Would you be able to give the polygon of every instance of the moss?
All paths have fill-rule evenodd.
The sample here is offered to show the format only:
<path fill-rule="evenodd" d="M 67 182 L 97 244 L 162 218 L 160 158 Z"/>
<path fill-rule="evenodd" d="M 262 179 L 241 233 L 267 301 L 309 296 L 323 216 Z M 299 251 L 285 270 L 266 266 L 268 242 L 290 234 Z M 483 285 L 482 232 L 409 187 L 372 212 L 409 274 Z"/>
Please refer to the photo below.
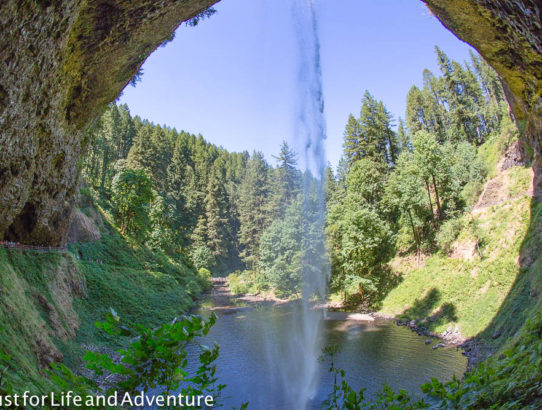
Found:
<path fill-rule="evenodd" d="M 0 351 L 12 355 L 9 377 L 17 390 L 28 389 L 34 392 L 44 392 L 48 390 L 48 382 L 41 370 L 51 360 L 58 360 L 64 357 L 64 362 L 75 369 L 81 364 L 85 346 L 91 345 L 100 348 L 118 347 L 118 343 L 94 327 L 95 322 L 103 319 L 109 308 L 113 307 L 127 324 L 142 324 L 153 327 L 185 312 L 193 306 L 195 299 L 207 284 L 187 262 L 182 255 L 170 256 L 147 248 L 117 233 L 115 227 L 101 221 L 103 237 L 100 241 L 71 244 L 67 253 L 57 253 L 25 252 L 0 250 L 0 315 L 3 319 L 3 324 L 0 328 Z M 99 212 L 91 205 L 83 210 L 95 218 Z M 61 287 L 66 282 L 68 291 Z"/>
<path fill-rule="evenodd" d="M 540 69 L 542 65 L 542 55 L 539 51 L 542 47 L 539 28 L 531 17 L 540 13 L 540 5 L 532 3 L 528 4 L 508 0 L 486 1 L 482 2 L 470 0 L 424 0 L 438 18 L 456 35 L 476 48 L 497 71 L 505 81 L 505 88 L 520 130 L 525 140 L 532 138 L 540 143 L 540 124 L 533 120 L 540 117 L 540 95 L 542 95 L 542 75 Z"/>

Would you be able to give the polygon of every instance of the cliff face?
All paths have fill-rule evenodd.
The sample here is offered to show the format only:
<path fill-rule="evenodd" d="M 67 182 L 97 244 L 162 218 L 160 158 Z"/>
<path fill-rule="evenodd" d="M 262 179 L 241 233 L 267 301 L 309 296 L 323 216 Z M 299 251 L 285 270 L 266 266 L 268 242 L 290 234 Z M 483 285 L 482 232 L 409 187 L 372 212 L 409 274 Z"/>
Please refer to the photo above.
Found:
<path fill-rule="evenodd" d="M 0 239 L 29 243 L 57 245 L 63 241 L 68 227 L 71 204 L 78 176 L 78 161 L 85 145 L 85 132 L 107 104 L 115 99 L 149 54 L 171 34 L 179 23 L 192 17 L 218 0 L 6 0 L 0 6 L 0 145 Z M 459 37 L 476 47 L 502 76 L 513 111 L 524 133 L 524 142 L 533 149 L 536 170 L 542 169 L 541 142 L 542 121 L 542 31 L 541 24 L 542 0 L 424 0 L 442 22 Z"/>
<path fill-rule="evenodd" d="M 148 55 L 162 43 L 175 29 L 179 23 L 193 17 L 213 4 L 217 0 L 21 0 L 7 0 L 0 4 L 0 182 L 0 239 L 36 244 L 56 245 L 62 242 L 68 227 L 71 204 L 78 176 L 78 160 L 84 148 L 86 130 L 109 102 L 113 101 L 129 81 Z"/>
<path fill-rule="evenodd" d="M 444 25 L 461 39 L 472 45 L 495 69 L 500 74 L 508 100 L 523 137 L 524 151 L 534 157 L 533 165 L 535 172 L 534 188 L 539 192 L 542 188 L 542 36 L 542 0 L 423 0 Z"/>

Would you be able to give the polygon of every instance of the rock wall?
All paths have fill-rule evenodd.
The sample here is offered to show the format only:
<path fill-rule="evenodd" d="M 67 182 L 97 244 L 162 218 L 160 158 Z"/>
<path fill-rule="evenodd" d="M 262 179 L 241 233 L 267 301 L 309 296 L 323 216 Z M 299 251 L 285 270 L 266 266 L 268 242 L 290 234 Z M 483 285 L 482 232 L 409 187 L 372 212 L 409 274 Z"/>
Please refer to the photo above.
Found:
<path fill-rule="evenodd" d="M 423 0 L 442 23 L 446 27 L 460 38 L 473 46 L 495 69 L 500 74 L 512 112 L 522 133 L 523 149 L 528 157 L 532 157 L 535 174 L 534 187 L 537 192 L 542 188 L 542 26 L 542 0 Z"/>
<path fill-rule="evenodd" d="M 181 22 L 191 18 L 212 5 L 215 0 L 8 0 L 0 2 L 0 146 L 0 238 L 23 243 L 57 245 L 63 242 L 68 226 L 71 206 L 78 175 L 78 161 L 85 146 L 86 130 L 108 104 L 116 98 L 142 64 L 147 56 L 167 38 Z"/>
<path fill-rule="evenodd" d="M 194 16 L 216 2 L 212 0 L 4 0 L 0 5 L 0 221 L 0 238 L 24 243 L 57 245 L 63 242 L 68 226 L 71 206 L 78 175 L 78 161 L 85 146 L 86 131 L 108 103 L 115 99 L 150 53 L 172 33 L 179 23 Z M 447 28 L 476 48 L 501 75 L 514 114 L 523 132 L 523 140 L 534 159 L 536 174 L 541 176 L 542 86 L 542 0 L 423 0 Z M 536 177 L 537 189 L 542 187 L 541 177 Z"/>

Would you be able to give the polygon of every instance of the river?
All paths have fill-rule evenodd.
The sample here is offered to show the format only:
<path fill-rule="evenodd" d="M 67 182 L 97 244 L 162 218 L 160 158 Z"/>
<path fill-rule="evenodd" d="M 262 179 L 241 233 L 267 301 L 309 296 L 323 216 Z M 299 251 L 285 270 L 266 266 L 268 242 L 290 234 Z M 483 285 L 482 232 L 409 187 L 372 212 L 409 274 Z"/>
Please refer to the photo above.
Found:
<path fill-rule="evenodd" d="M 346 320 L 346 315 L 334 313 L 322 320 L 322 346 L 335 345 L 339 349 L 335 359 L 336 367 L 344 369 L 349 383 L 355 388 L 366 387 L 366 396 L 374 396 L 385 382 L 395 389 L 404 389 L 415 394 L 420 393 L 419 385 L 435 377 L 442 381 L 451 379 L 454 374 L 460 378 L 466 369 L 466 358 L 454 346 L 433 350 L 431 346 L 439 342 L 433 339 L 431 344 L 425 345 L 426 337 L 422 337 L 402 326 L 398 326 L 392 321 L 380 320 L 372 321 Z M 279 381 L 283 377 L 280 360 L 269 360 L 278 356 L 270 353 L 272 349 L 280 349 L 292 326 L 291 318 L 295 303 L 279 306 L 263 306 L 253 305 L 241 310 L 223 311 L 209 334 L 207 343 L 216 341 L 220 346 L 220 355 L 216 362 L 219 381 L 227 386 L 223 393 L 222 401 L 227 409 L 249 400 L 249 409 L 291 409 L 284 399 L 283 384 Z M 318 382 L 315 397 L 309 402 L 308 409 L 319 408 L 333 387 L 333 376 L 328 372 L 329 360 L 319 363 Z M 203 307 L 197 312 L 206 317 L 211 311 Z"/>

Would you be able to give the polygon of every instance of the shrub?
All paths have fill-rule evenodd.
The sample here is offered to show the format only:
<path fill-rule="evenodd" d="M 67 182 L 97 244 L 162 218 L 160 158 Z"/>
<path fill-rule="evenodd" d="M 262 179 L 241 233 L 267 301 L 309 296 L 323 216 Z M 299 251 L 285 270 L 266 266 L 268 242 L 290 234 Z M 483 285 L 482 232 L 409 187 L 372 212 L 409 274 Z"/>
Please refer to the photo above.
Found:
<path fill-rule="evenodd" d="M 139 325 L 133 328 L 128 328 L 120 325 L 120 319 L 114 310 L 110 309 L 105 322 L 99 322 L 95 325 L 113 337 L 129 336 L 131 341 L 127 348 L 117 352 L 121 358 L 117 364 L 108 354 L 89 351 L 85 354 L 86 367 L 100 376 L 106 374 L 116 375 L 121 377 L 107 377 L 109 385 L 105 386 L 107 396 L 116 392 L 126 392 L 132 394 L 152 392 L 154 396 L 179 393 L 186 397 L 199 395 L 212 396 L 215 404 L 225 386 L 217 383 L 215 362 L 219 353 L 218 344 L 211 347 L 199 345 L 200 353 L 193 366 L 189 366 L 190 359 L 187 350 L 188 345 L 195 343 L 195 339 L 207 335 L 216 320 L 216 315 L 212 315 L 207 321 L 197 315 L 187 315 L 153 329 Z M 83 395 L 95 394 L 96 385 L 93 381 L 82 376 L 77 376 L 63 364 L 54 364 L 49 374 L 52 381 L 60 391 L 73 391 Z"/>
<path fill-rule="evenodd" d="M 192 248 L 191 255 L 191 260 L 194 265 L 197 269 L 203 268 L 208 269 L 212 267 L 216 262 L 209 247 L 205 245 L 199 245 L 201 246 L 196 246 Z"/>
<path fill-rule="evenodd" d="M 211 273 L 208 269 L 204 268 L 199 268 L 198 273 L 200 277 L 206 281 L 209 281 L 211 277 Z"/>
<path fill-rule="evenodd" d="M 251 287 L 249 282 L 246 278 L 246 273 L 249 271 L 239 272 L 241 271 L 236 271 L 230 274 L 227 279 L 229 284 L 230 290 L 232 294 L 236 295 L 249 293 Z"/>
<path fill-rule="evenodd" d="M 473 207 L 476 203 L 478 201 L 479 197 L 482 192 L 484 186 L 481 182 L 477 181 L 469 181 L 464 187 L 461 193 L 462 198 L 469 207 Z"/>
<path fill-rule="evenodd" d="M 461 217 L 455 219 L 451 219 L 443 223 L 436 237 L 437 243 L 440 249 L 445 253 L 449 253 L 453 244 L 457 238 L 463 227 L 464 223 Z"/>

